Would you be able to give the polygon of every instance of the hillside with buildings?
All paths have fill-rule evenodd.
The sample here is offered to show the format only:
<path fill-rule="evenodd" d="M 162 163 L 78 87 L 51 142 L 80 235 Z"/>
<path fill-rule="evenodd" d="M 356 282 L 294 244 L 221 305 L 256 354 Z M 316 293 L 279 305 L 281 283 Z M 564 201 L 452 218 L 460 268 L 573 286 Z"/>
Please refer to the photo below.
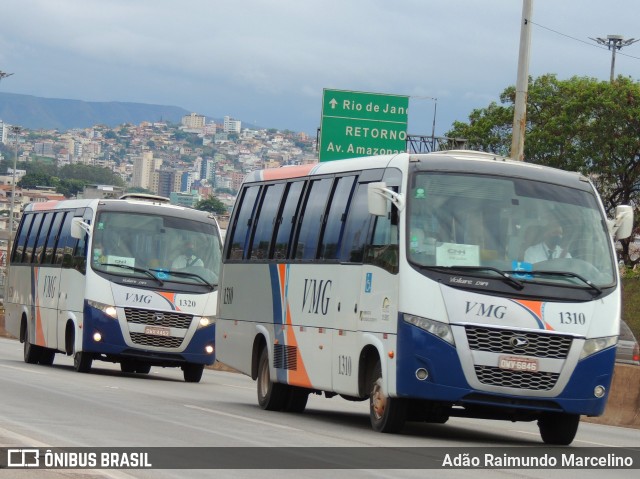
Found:
<path fill-rule="evenodd" d="M 6 249 L 6 242 L 14 176 L 16 183 L 13 211 L 15 233 L 22 208 L 27 203 L 64 199 L 62 195 L 46 185 L 31 189 L 22 189 L 18 184 L 30 168 L 37 164 L 52 164 L 58 167 L 79 164 L 106 168 L 122 179 L 124 186 L 94 184 L 86 186 L 78 197 L 93 198 L 97 197 L 114 198 L 126 191 L 144 191 L 171 198 L 171 203 L 189 206 L 195 205 L 198 201 L 214 196 L 230 209 L 235 199 L 235 194 L 247 172 L 258 169 L 317 162 L 315 139 L 303 133 L 270 129 L 251 129 L 243 127 L 241 121 L 226 116 L 222 123 L 208 122 L 204 115 L 192 113 L 182 116 L 180 123 L 152 122 L 144 121 L 138 124 L 124 124 L 113 128 L 103 125 L 65 131 L 16 129 L 0 120 L 0 235 L 0 250 Z M 18 164 L 14 174 L 13 163 Z M 6 262 L 3 253 L 1 263 Z"/>

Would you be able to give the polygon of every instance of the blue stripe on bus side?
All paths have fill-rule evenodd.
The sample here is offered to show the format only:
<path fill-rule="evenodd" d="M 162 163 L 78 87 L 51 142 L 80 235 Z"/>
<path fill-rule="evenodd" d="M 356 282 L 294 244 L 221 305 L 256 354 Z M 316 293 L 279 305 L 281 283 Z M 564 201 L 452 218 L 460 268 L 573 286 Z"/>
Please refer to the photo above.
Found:
<path fill-rule="evenodd" d="M 283 326 L 285 326 L 285 320 L 283 312 L 286 311 L 286 300 L 281 285 L 278 266 L 277 264 L 270 264 L 269 269 L 271 284 L 273 316 L 274 330 L 274 340 L 277 344 L 286 345 L 286 337 L 283 330 Z M 276 380 L 282 383 L 286 383 L 287 379 L 287 371 L 283 369 L 276 369 Z"/>

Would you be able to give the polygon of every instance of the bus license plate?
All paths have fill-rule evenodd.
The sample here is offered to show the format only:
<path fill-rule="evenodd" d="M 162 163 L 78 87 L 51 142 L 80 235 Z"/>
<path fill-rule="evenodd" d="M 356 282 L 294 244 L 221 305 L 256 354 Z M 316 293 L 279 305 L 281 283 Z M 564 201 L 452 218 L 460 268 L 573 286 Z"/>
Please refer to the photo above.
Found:
<path fill-rule="evenodd" d="M 145 334 L 159 336 L 170 336 L 170 329 L 168 328 L 162 327 L 146 326 L 145 329 Z"/>
<path fill-rule="evenodd" d="M 513 356 L 499 356 L 499 368 L 503 369 L 519 371 L 523 371 L 536 372 L 539 368 L 538 361 L 539 360 L 535 359 Z"/>

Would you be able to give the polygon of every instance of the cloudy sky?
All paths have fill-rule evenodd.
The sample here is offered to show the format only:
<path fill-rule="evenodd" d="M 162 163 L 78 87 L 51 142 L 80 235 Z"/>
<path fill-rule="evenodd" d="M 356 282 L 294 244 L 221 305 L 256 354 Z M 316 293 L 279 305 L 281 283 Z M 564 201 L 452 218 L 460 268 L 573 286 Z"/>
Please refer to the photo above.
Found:
<path fill-rule="evenodd" d="M 6 0 L 0 1 L 0 70 L 15 74 L 0 83 L 0 91 L 45 97 L 99 101 L 122 101 L 172 105 L 217 118 L 227 115 L 261 126 L 313 133 L 320 124 L 322 88 L 410 95 L 409 133 L 430 135 L 436 102 L 436 135 L 444 134 L 455 120 L 466 120 L 472 109 L 486 106 L 516 81 L 522 0 Z M 563 80 L 575 75 L 609 80 L 612 53 L 588 39 L 615 34 L 640 38 L 640 3 L 636 0 L 533 0 L 530 76 L 554 73 Z M 616 57 L 616 73 L 640 80 L 640 42 L 623 48 Z"/>

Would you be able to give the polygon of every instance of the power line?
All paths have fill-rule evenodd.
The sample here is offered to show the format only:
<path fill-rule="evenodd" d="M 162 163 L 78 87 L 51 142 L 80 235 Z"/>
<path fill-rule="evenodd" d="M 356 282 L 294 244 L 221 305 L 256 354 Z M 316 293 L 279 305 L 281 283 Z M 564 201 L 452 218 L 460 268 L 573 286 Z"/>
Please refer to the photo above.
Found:
<path fill-rule="evenodd" d="M 538 27 L 542 28 L 558 35 L 562 36 L 598 49 L 609 51 L 609 48 L 580 39 L 553 29 L 529 20 L 530 23 Z M 620 55 L 638 60 L 640 60 L 640 57 L 635 56 L 619 52 L 618 51 L 618 55 Z"/>

